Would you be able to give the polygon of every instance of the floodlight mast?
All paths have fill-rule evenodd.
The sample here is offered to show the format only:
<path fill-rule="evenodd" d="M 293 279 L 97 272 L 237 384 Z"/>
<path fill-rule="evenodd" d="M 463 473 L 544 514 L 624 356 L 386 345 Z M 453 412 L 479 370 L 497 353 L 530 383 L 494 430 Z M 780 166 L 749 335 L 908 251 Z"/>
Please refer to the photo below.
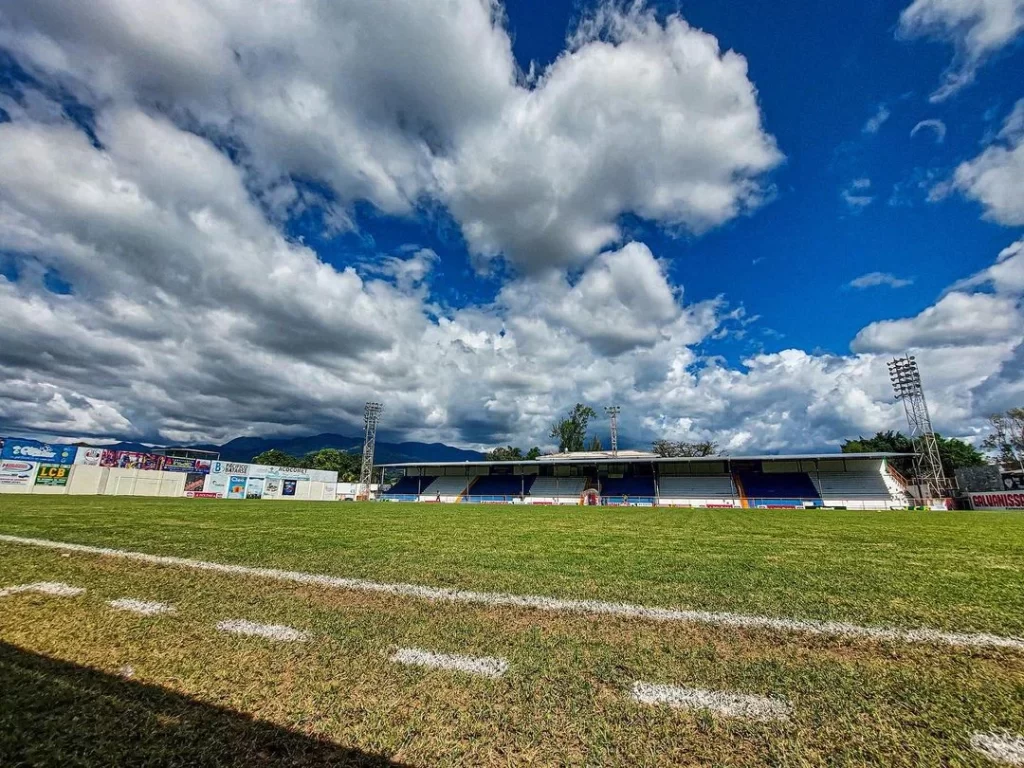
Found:
<path fill-rule="evenodd" d="M 604 409 L 608 415 L 610 420 L 610 443 L 612 455 L 617 457 L 618 447 L 618 437 L 617 426 L 618 416 L 621 411 L 621 406 L 606 406 Z"/>
<path fill-rule="evenodd" d="M 372 476 L 376 431 L 380 416 L 384 408 L 383 404 L 376 402 L 367 402 L 364 408 L 364 442 L 359 485 L 357 489 L 357 498 L 361 500 L 368 500 L 371 494 Z"/>
<path fill-rule="evenodd" d="M 911 439 L 915 446 L 914 470 L 916 482 L 923 487 L 928 496 L 933 499 L 945 498 L 949 493 L 949 483 L 944 474 L 936 436 L 932 427 L 919 370 L 914 356 L 908 355 L 901 358 L 895 358 L 887 364 L 896 399 L 903 402 Z"/>

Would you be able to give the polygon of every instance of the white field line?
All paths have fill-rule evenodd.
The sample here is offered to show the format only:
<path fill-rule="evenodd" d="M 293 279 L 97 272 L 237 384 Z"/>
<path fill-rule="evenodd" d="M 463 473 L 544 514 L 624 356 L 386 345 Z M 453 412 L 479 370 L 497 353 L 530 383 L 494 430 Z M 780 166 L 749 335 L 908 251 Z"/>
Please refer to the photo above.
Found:
<path fill-rule="evenodd" d="M 123 598 L 114 600 L 108 601 L 107 605 L 116 610 L 125 611 L 148 616 L 163 614 L 174 613 L 175 611 L 174 606 L 164 603 L 147 601 L 131 598 Z"/>
<path fill-rule="evenodd" d="M 1024 737 L 1016 736 L 1006 733 L 976 733 L 971 738 L 971 745 L 976 750 L 994 761 L 1013 766 L 1024 766 Z"/>
<path fill-rule="evenodd" d="M 0 598 L 15 594 L 28 592 L 39 593 L 56 596 L 76 596 L 86 592 L 84 588 L 73 587 L 66 584 L 51 582 L 38 582 L 29 584 L 17 585 L 8 588 L 0 589 Z"/>
<path fill-rule="evenodd" d="M 40 547 L 64 551 L 115 557 L 153 564 L 247 576 L 354 591 L 385 594 L 430 600 L 536 609 L 544 611 L 637 618 L 658 621 L 695 623 L 727 627 L 765 629 L 849 638 L 854 637 L 913 643 L 929 643 L 959 647 L 1024 649 L 1024 638 L 983 633 L 955 633 L 926 628 L 907 629 L 861 626 L 845 622 L 780 618 L 724 612 L 664 608 L 595 600 L 572 600 L 543 596 L 484 592 L 398 583 L 383 583 L 366 580 L 275 569 L 216 563 L 191 559 L 0 534 L 0 542 Z"/>
<path fill-rule="evenodd" d="M 744 694 L 733 692 L 681 687 L 637 681 L 633 685 L 632 698 L 641 703 L 652 705 L 667 705 L 674 708 L 694 710 L 708 710 L 722 715 L 763 721 L 772 720 L 786 720 L 791 712 L 790 704 L 785 699 Z"/>
<path fill-rule="evenodd" d="M 491 678 L 501 678 L 508 669 L 508 662 L 501 658 L 489 657 L 477 657 L 449 654 L 441 654 L 415 648 L 403 648 L 395 652 L 389 659 L 394 662 L 414 666 L 456 671 Z"/>
<path fill-rule="evenodd" d="M 271 625 L 261 624 L 239 619 L 219 621 L 217 628 L 222 631 L 249 636 L 258 636 L 280 641 L 286 641 L 291 642 L 307 640 L 307 633 L 282 625 Z"/>

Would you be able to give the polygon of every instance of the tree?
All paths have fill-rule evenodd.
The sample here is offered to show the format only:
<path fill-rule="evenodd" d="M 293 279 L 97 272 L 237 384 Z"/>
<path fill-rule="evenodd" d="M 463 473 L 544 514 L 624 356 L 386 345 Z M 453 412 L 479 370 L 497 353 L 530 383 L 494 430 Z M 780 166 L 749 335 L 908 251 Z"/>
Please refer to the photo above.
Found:
<path fill-rule="evenodd" d="M 953 477 L 957 468 L 979 466 L 986 463 L 984 455 L 968 443 L 956 438 L 943 438 L 940 434 L 935 434 L 944 473 L 947 477 Z M 888 431 L 878 433 L 869 439 L 862 436 L 854 440 L 846 440 L 841 447 L 842 453 L 865 453 L 874 452 L 915 453 L 916 449 L 912 440 L 901 432 Z M 900 472 L 909 472 L 913 463 L 912 458 L 890 460 L 891 464 Z"/>
<path fill-rule="evenodd" d="M 592 407 L 577 403 L 567 416 L 557 421 L 552 427 L 550 436 L 559 440 L 559 452 L 578 452 L 584 450 L 587 427 L 590 419 L 596 417 L 596 413 Z"/>
<path fill-rule="evenodd" d="M 1004 413 L 994 414 L 989 417 L 991 432 L 984 440 L 982 444 L 984 448 L 994 452 L 997 460 L 1004 470 L 1017 470 L 1024 469 L 1024 408 L 1011 408 Z"/>
<path fill-rule="evenodd" d="M 487 452 L 485 456 L 485 460 L 490 461 L 515 461 L 523 459 L 522 449 L 510 445 L 505 447 L 498 447 Z"/>
<path fill-rule="evenodd" d="M 299 459 L 278 449 L 269 449 L 252 458 L 252 463 L 269 466 L 298 467 L 302 464 Z"/>
<path fill-rule="evenodd" d="M 691 442 L 681 441 L 657 440 L 652 445 L 653 450 L 661 457 L 701 457 L 718 455 L 718 444 L 714 441 Z"/>
<path fill-rule="evenodd" d="M 318 451 L 309 453 L 301 461 L 301 466 L 306 468 L 338 472 L 339 480 L 343 482 L 356 482 L 359 478 L 362 457 L 332 448 L 325 448 Z"/>
<path fill-rule="evenodd" d="M 541 455 L 541 451 L 539 447 L 533 446 L 527 453 L 525 458 L 528 460 L 535 460 Z"/>
<path fill-rule="evenodd" d="M 595 435 L 591 439 L 591 440 L 587 447 L 587 451 L 596 452 L 602 451 L 602 446 L 601 441 L 599 437 Z"/>

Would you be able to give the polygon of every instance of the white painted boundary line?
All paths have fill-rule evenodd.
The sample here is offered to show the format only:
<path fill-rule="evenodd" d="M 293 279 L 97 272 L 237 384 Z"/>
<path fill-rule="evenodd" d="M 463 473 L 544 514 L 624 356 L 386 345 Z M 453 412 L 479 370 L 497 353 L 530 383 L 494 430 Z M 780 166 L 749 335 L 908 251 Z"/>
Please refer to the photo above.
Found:
<path fill-rule="evenodd" d="M 15 594 L 28 592 L 39 593 L 56 596 L 76 596 L 86 592 L 84 588 L 73 587 L 63 583 L 47 582 L 38 582 L 29 584 L 17 585 L 8 588 L 0 589 L 0 598 Z"/>
<path fill-rule="evenodd" d="M 974 749 L 995 761 L 1013 766 L 1024 766 L 1024 737 L 1003 733 L 976 733 L 971 738 L 971 744 Z"/>
<path fill-rule="evenodd" d="M 306 633 L 283 625 L 271 625 L 261 624 L 239 619 L 219 621 L 216 628 L 222 631 L 249 636 L 258 636 L 280 641 L 297 642 L 305 641 L 307 637 Z"/>
<path fill-rule="evenodd" d="M 791 705 L 785 699 L 744 694 L 733 692 L 681 687 L 637 681 L 633 685 L 632 698 L 640 703 L 652 705 L 664 704 L 674 708 L 694 710 L 706 710 L 727 716 L 763 721 L 788 719 L 791 712 Z"/>
<path fill-rule="evenodd" d="M 662 608 L 594 600 L 571 600 L 542 596 L 469 591 L 409 584 L 380 582 L 267 568 L 225 564 L 183 558 L 0 534 L 0 542 L 40 547 L 58 550 L 115 557 L 153 564 L 180 567 L 364 592 L 379 593 L 430 600 L 526 608 L 555 612 L 614 616 L 672 622 L 695 623 L 727 627 L 765 629 L 850 638 L 854 637 L 915 643 L 929 643 L 959 647 L 1024 649 L 1024 638 L 1000 636 L 988 633 L 955 633 L 926 628 L 908 629 L 862 626 L 844 622 L 779 618 L 723 612 Z"/>
<path fill-rule="evenodd" d="M 174 606 L 160 602 L 153 602 L 130 598 L 124 598 L 108 601 L 107 605 L 116 610 L 125 611 L 148 616 L 173 613 L 175 612 Z"/>
<path fill-rule="evenodd" d="M 441 654 L 415 648 L 403 648 L 395 652 L 389 659 L 393 662 L 414 666 L 463 672 L 469 674 L 487 677 L 492 679 L 502 677 L 508 669 L 508 662 L 504 659 L 492 657 L 477 657 L 449 654 Z"/>

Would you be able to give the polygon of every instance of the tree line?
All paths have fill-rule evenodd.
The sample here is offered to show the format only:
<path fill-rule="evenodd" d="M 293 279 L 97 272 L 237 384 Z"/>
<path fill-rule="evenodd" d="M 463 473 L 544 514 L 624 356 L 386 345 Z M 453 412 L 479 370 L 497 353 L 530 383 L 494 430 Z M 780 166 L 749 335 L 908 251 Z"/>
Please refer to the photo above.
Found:
<path fill-rule="evenodd" d="M 263 452 L 253 457 L 252 463 L 264 465 L 332 471 L 338 472 L 338 478 L 340 482 L 358 482 L 361 468 L 361 456 L 332 448 L 325 448 L 318 451 L 311 452 L 301 457 L 293 456 L 278 449 L 271 449 Z"/>

